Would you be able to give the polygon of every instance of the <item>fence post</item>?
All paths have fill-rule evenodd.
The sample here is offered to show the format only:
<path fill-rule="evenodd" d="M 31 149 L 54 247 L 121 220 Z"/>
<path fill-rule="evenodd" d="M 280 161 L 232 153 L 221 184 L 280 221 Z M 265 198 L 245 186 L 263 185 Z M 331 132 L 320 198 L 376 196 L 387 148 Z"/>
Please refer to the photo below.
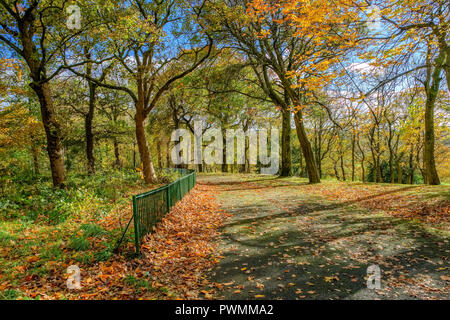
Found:
<path fill-rule="evenodd" d="M 137 212 L 137 205 L 136 196 L 134 196 L 132 197 L 133 209 L 134 226 L 135 230 L 135 240 L 136 254 L 139 255 L 140 255 L 140 241 L 139 237 L 140 229 L 139 218 Z"/>
<path fill-rule="evenodd" d="M 167 185 L 166 193 L 167 209 L 167 213 L 171 212 L 170 211 L 171 206 L 170 191 L 170 185 L 171 184 Z"/>

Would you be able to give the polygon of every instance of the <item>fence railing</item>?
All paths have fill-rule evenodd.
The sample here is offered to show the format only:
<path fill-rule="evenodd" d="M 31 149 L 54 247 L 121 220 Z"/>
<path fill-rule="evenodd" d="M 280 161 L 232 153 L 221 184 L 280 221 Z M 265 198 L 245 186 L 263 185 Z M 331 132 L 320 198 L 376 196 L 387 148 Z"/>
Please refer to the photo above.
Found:
<path fill-rule="evenodd" d="M 179 179 L 162 187 L 132 197 L 133 209 L 133 215 L 128 224 L 122 237 L 117 246 L 119 246 L 127 230 L 131 220 L 134 220 L 134 230 L 136 253 L 140 255 L 140 247 L 142 238 L 153 230 L 156 225 L 162 218 L 166 214 L 170 211 L 171 207 L 175 205 L 180 200 L 195 186 L 196 180 L 196 174 L 195 170 L 183 169 L 166 169 L 168 170 L 175 171 L 182 175 Z"/>

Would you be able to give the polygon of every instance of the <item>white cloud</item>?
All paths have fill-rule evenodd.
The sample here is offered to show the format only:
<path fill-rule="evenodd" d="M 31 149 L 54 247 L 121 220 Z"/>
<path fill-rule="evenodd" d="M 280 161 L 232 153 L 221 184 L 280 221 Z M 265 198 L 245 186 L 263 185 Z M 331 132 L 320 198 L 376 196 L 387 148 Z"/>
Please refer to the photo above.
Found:
<path fill-rule="evenodd" d="M 377 67 L 364 62 L 365 63 L 352 63 L 349 67 L 350 70 L 357 72 L 364 75 L 373 75 L 377 76 L 385 74 L 384 73 L 384 69 L 381 67 Z"/>

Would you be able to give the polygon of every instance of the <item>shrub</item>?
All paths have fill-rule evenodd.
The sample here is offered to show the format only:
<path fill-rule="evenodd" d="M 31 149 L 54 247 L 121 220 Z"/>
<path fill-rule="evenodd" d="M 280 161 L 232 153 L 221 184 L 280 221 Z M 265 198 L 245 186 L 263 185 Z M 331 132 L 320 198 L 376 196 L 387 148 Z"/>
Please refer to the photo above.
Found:
<path fill-rule="evenodd" d="M 89 241 L 83 237 L 71 237 L 69 241 L 70 241 L 69 247 L 77 251 L 84 251 L 88 249 L 90 245 Z"/>
<path fill-rule="evenodd" d="M 105 233 L 105 232 L 102 227 L 96 224 L 85 224 L 81 226 L 81 230 L 83 231 L 83 235 L 86 237 L 93 237 L 101 235 Z"/>
<path fill-rule="evenodd" d="M 97 262 L 104 261 L 108 260 L 112 255 L 113 254 L 109 249 L 105 249 L 95 253 L 94 256 L 94 257 Z"/>
<path fill-rule="evenodd" d="M 158 172 L 158 182 L 161 183 L 165 183 L 165 184 L 173 182 L 180 178 L 182 176 L 177 172 L 169 170 L 162 170 Z"/>

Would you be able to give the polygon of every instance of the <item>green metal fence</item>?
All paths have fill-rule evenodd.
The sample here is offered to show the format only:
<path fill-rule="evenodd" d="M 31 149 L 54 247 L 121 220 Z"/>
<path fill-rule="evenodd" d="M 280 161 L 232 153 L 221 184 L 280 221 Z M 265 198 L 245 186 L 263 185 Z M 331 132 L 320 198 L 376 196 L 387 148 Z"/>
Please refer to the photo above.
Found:
<path fill-rule="evenodd" d="M 175 171 L 182 175 L 180 178 L 173 182 L 157 189 L 141 194 L 132 197 L 133 207 L 133 215 L 128 224 L 127 229 L 132 219 L 134 221 L 134 226 L 136 253 L 140 255 L 140 247 L 142 238 L 153 230 L 153 229 L 166 213 L 180 200 L 195 186 L 196 180 L 196 174 L 195 170 L 183 169 L 165 169 L 168 170 Z M 123 235 L 122 238 L 119 242 L 118 247 L 123 239 Z M 125 236 L 127 228 L 124 233 Z"/>

